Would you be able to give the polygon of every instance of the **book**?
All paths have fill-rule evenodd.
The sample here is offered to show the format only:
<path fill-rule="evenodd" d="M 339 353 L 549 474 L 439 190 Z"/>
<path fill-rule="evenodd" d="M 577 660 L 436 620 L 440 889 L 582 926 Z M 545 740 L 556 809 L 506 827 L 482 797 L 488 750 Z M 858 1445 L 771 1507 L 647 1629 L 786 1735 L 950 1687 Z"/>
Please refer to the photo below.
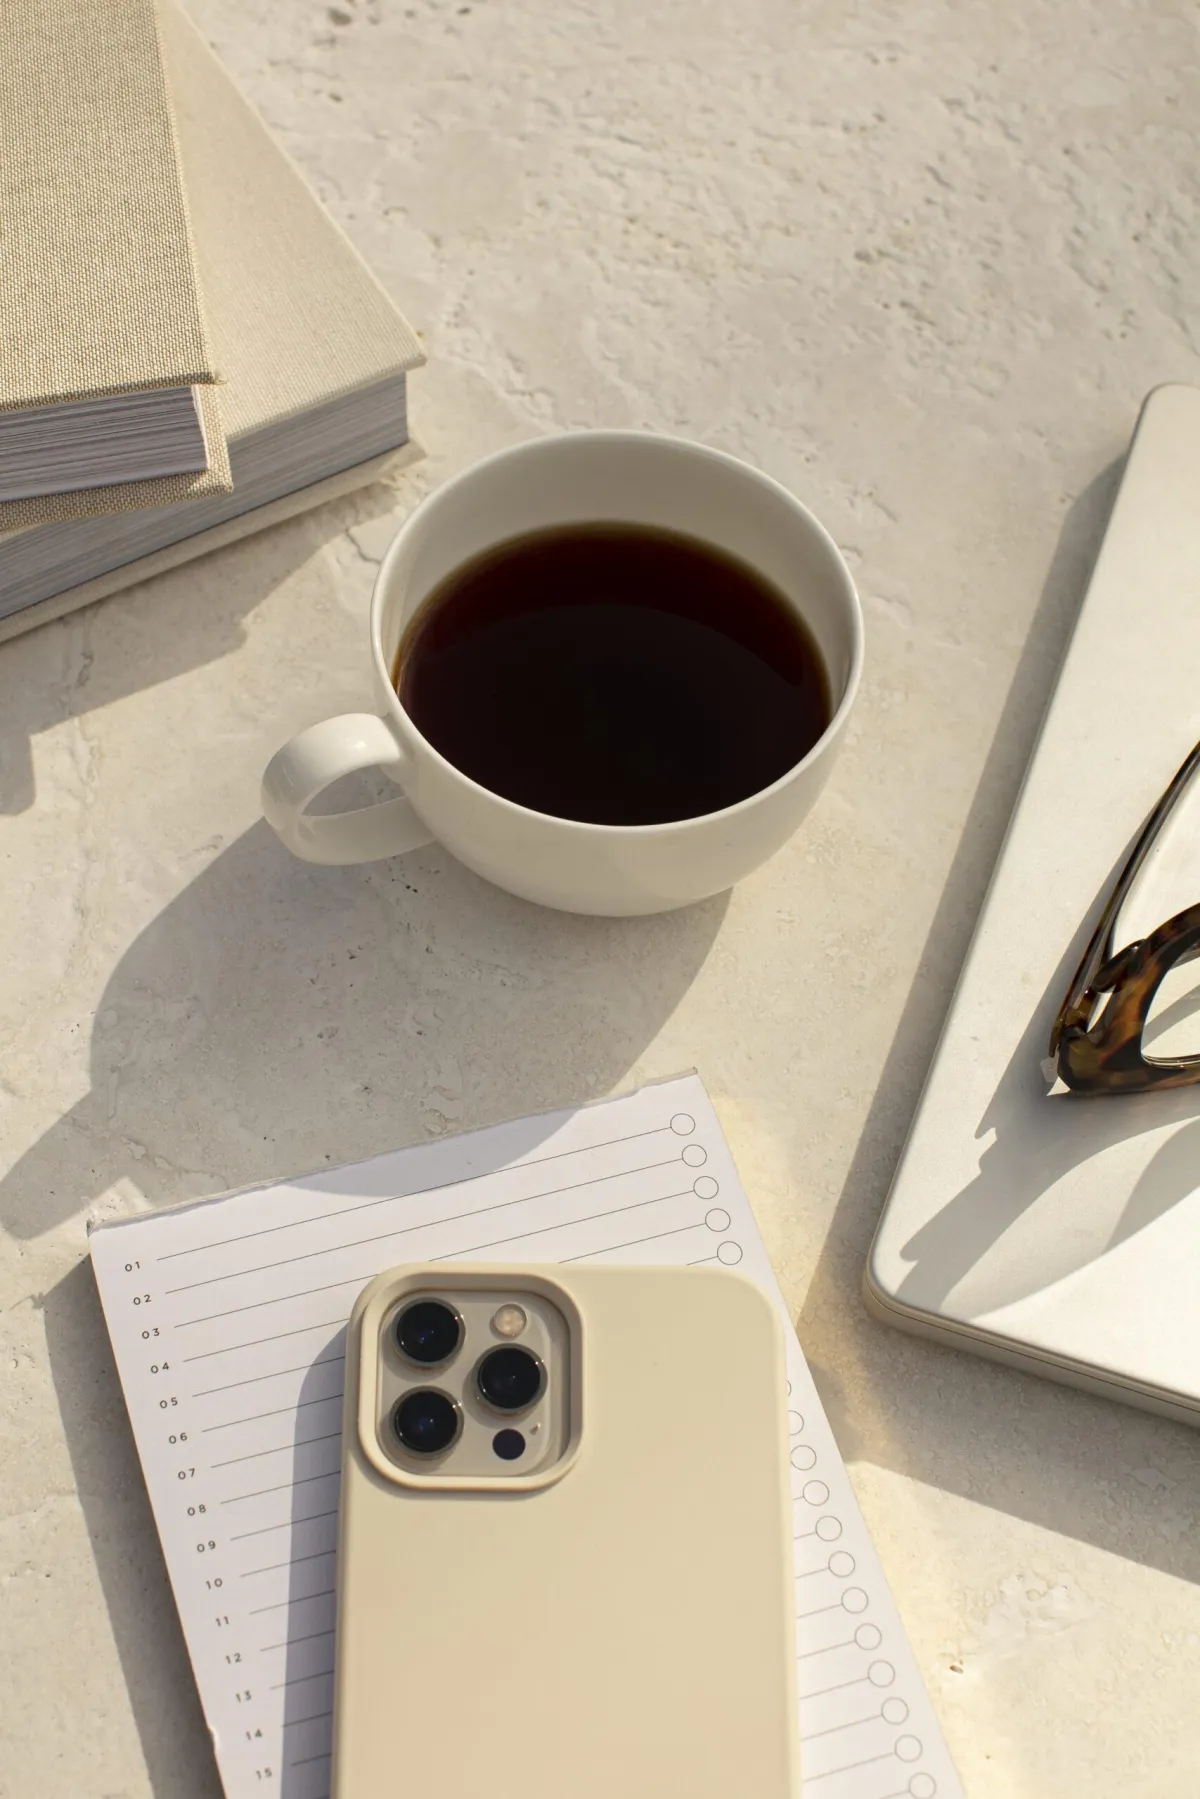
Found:
<path fill-rule="evenodd" d="M 73 518 L 0 536 L 0 636 L 12 634 L 245 533 L 272 519 L 369 480 L 414 453 L 407 422 L 407 374 L 424 360 L 418 342 L 397 309 L 233 84 L 195 28 L 175 5 L 163 4 L 160 19 L 206 314 L 225 381 L 220 391 L 234 489 L 116 515 Z"/>
<path fill-rule="evenodd" d="M 153 0 L 112 0 L 80 8 L 69 0 L 27 0 L 0 9 L 0 234 L 3 240 L 3 275 L 0 279 L 0 530 L 228 491 L 231 484 L 216 388 L 217 364 L 202 305 L 175 128 Z"/>
<path fill-rule="evenodd" d="M 90 1235 L 92 1262 L 149 1493 L 227 1799 L 326 1799 L 329 1790 L 337 1516 L 345 1326 L 356 1295 L 375 1274 L 405 1261 L 625 1261 L 734 1267 L 761 1284 L 782 1311 L 787 1339 L 798 1658 L 805 1789 L 812 1799 L 955 1799 L 962 1791 L 704 1084 L 692 1074 L 610 1100 L 414 1146 L 356 1165 L 97 1226 Z"/>
<path fill-rule="evenodd" d="M 1171 384 L 1153 392 L 1143 408 L 1114 507 L 876 1235 L 866 1276 L 869 1303 L 886 1323 L 1193 1424 L 1200 1422 L 1200 1334 L 1193 1281 L 1200 1212 L 1195 1150 L 1200 1088 L 1096 1098 L 1052 1090 L 1044 1066 L 1053 1021 L 1131 842 L 1200 734 L 1200 638 L 1195 623 L 1200 588 L 1200 517 L 1195 492 L 1200 459 L 1200 389 Z M 1184 898 L 1161 896 L 1157 923 L 1200 896 L 1184 882 Z M 1196 1012 L 1194 995 L 1177 1012 Z"/>

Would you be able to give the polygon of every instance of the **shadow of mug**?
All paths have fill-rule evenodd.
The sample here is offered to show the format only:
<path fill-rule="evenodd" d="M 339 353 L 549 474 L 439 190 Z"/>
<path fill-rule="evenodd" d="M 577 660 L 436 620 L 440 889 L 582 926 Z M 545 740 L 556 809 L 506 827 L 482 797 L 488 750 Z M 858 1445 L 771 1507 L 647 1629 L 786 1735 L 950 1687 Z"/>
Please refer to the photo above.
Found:
<path fill-rule="evenodd" d="M 727 894 L 675 913 L 612 921 L 548 912 L 493 889 L 436 847 L 384 863 L 330 871 L 297 863 L 261 822 L 223 851 L 134 941 L 112 974 L 95 1012 L 89 1092 L 0 1178 L 0 1221 L 14 1235 L 29 1239 L 55 1227 L 125 1177 L 154 1204 L 364 1157 L 423 1137 L 604 1095 L 627 1076 L 679 1003 L 706 958 L 728 903 Z"/>

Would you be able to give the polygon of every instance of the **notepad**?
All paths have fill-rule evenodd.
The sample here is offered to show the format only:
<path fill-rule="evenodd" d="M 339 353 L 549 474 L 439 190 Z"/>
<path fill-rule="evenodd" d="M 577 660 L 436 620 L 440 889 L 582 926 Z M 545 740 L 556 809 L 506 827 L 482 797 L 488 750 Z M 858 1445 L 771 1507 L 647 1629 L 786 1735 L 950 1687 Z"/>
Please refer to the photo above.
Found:
<path fill-rule="evenodd" d="M 326 1799 L 329 1792 L 340 1437 L 346 1321 L 357 1293 L 376 1273 L 403 1262 L 464 1260 L 722 1265 L 744 1271 L 787 1311 L 719 1124 L 699 1077 L 683 1076 L 624 1097 L 396 1151 L 366 1162 L 95 1228 L 90 1250 L 136 1441 L 227 1799 Z M 805 1799 L 953 1799 L 962 1792 L 806 1363 L 788 1321 L 788 1427 L 792 1448 L 797 1648 Z"/>

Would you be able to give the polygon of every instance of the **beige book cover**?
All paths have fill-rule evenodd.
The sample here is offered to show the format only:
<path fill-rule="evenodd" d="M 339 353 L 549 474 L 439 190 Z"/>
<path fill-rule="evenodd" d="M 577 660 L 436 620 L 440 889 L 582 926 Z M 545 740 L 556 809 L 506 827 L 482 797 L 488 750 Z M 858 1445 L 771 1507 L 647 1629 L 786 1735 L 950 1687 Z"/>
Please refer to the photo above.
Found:
<path fill-rule="evenodd" d="M 419 342 L 400 312 L 182 11 L 166 0 L 159 14 L 206 315 L 225 384 L 220 390 L 235 490 L 113 518 L 83 518 L 0 535 L 0 641 L 380 476 L 419 452 L 408 442 L 404 376 L 424 360 Z"/>
<path fill-rule="evenodd" d="M 0 19 L 0 412 L 166 387 L 195 387 L 208 445 L 209 468 L 205 471 L 0 504 L 0 529 L 229 491 L 230 477 L 214 383 L 221 379 L 202 303 L 154 0 L 4 0 Z"/>
<path fill-rule="evenodd" d="M 168 69 L 174 92 L 183 163 L 195 231 L 200 274 L 221 367 L 227 380 L 221 402 L 238 477 L 238 448 L 251 433 L 419 366 L 425 359 L 418 340 L 392 300 L 249 103 L 242 96 L 213 51 L 178 4 L 164 0 L 161 13 Z"/>

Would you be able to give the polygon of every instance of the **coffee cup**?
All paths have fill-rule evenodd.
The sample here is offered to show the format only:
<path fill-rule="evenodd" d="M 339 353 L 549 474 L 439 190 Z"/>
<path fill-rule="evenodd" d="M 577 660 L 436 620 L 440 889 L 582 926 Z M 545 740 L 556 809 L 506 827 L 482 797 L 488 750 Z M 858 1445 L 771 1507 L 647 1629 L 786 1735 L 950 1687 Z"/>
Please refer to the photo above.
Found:
<path fill-rule="evenodd" d="M 689 442 L 646 433 L 586 431 L 532 441 L 494 455 L 455 476 L 418 507 L 393 539 L 377 573 L 370 612 L 370 649 L 378 711 L 331 718 L 299 733 L 273 757 L 264 774 L 261 801 L 266 818 L 289 849 L 310 862 L 343 865 L 398 855 L 436 840 L 477 874 L 520 897 L 557 909 L 610 916 L 645 914 L 677 908 L 726 890 L 778 851 L 810 810 L 833 765 L 857 690 L 863 657 L 863 619 L 851 575 L 831 537 L 808 510 L 779 483 L 728 454 Z M 418 728 L 397 694 L 393 676 L 404 632 L 424 603 L 462 565 L 524 534 L 595 523 L 647 528 L 697 539 L 754 570 L 799 617 L 820 658 L 829 690 L 829 722 L 809 750 L 768 786 L 716 811 L 654 824 L 594 824 L 531 809 L 483 786 L 448 760 Z M 309 810 L 324 791 L 345 776 L 380 768 L 401 790 L 396 797 L 338 814 Z"/>

